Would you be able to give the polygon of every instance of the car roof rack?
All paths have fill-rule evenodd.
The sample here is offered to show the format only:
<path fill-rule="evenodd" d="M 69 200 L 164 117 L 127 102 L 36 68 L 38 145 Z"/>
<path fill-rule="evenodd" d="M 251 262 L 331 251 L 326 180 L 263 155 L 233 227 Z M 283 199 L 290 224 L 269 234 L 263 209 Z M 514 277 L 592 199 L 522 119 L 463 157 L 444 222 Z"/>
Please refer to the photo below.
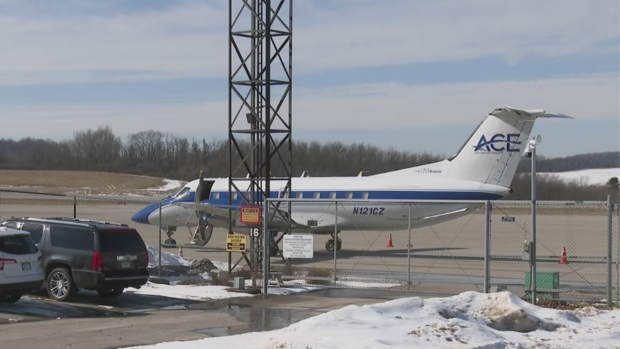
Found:
<path fill-rule="evenodd" d="M 51 217 L 49 218 L 44 218 L 42 219 L 50 220 L 69 221 L 73 222 L 88 223 L 100 224 L 111 225 L 115 225 L 119 226 L 128 227 L 128 225 L 126 224 L 121 223 L 104 221 L 88 219 L 82 219 L 70 217 Z"/>

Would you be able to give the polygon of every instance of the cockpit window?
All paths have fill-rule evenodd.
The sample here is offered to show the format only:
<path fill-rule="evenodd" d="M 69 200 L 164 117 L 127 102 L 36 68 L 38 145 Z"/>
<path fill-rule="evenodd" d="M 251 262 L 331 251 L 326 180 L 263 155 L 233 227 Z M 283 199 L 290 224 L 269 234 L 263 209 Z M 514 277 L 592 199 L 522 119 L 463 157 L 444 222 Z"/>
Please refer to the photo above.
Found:
<path fill-rule="evenodd" d="M 182 189 L 174 196 L 177 199 L 184 199 L 188 197 L 189 197 L 190 189 L 187 187 L 186 187 Z"/>

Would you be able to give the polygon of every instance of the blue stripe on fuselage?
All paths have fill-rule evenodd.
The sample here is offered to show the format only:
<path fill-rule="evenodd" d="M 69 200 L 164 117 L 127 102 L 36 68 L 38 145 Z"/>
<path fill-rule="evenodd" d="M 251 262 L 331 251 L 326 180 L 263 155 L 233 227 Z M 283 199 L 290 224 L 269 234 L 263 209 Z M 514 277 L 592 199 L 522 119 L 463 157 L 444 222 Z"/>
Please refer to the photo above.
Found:
<path fill-rule="evenodd" d="M 496 200 L 503 196 L 495 193 L 458 191 L 370 191 L 293 191 L 291 194 L 293 199 L 297 199 L 298 193 L 303 193 L 303 198 L 298 200 L 311 199 L 315 199 L 316 193 L 320 194 L 319 199 L 332 199 L 375 200 Z M 214 205 L 228 205 L 228 191 L 224 192 L 212 192 L 209 199 L 202 201 Z M 237 197 L 231 201 L 233 205 L 239 205 L 242 201 L 239 194 Z M 279 191 L 271 191 L 271 197 L 275 198 L 279 196 Z M 364 198 L 364 193 L 368 193 L 368 197 Z M 194 202 L 193 198 L 187 201 Z M 329 196 L 335 193 L 335 197 Z M 218 199 L 214 198 L 219 194 Z M 351 197 L 346 196 L 351 193 Z"/>

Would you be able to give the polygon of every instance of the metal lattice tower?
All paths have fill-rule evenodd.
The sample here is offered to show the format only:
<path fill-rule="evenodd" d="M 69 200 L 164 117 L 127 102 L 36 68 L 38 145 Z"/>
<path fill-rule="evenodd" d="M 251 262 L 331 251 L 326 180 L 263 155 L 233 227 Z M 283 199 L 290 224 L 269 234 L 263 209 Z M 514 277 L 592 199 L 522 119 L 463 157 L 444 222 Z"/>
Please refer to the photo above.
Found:
<path fill-rule="evenodd" d="M 262 206 L 263 199 L 273 197 L 290 197 L 292 166 L 292 0 L 229 0 L 229 165 L 228 169 L 229 185 L 229 222 L 232 222 L 232 198 L 235 194 L 243 200 L 242 205 Z M 261 238 L 250 236 L 250 243 L 252 250 L 261 251 Z M 258 253 L 251 253 L 251 262 L 246 258 L 248 264 L 256 266 L 262 264 Z M 242 180 L 250 184 L 242 187 L 234 182 Z M 229 223 L 229 234 L 232 234 L 232 227 Z"/>

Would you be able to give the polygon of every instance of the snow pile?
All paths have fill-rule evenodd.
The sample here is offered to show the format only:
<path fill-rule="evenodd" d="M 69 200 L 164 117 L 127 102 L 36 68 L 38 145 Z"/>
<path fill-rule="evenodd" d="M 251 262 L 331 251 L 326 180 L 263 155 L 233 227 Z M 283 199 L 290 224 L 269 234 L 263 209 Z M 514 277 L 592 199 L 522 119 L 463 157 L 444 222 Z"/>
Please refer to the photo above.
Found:
<path fill-rule="evenodd" d="M 161 262 L 162 266 L 191 266 L 193 260 L 189 258 L 182 257 L 162 250 Z M 159 251 L 158 247 L 147 245 L 147 249 L 149 254 L 149 262 L 148 267 L 152 268 L 156 268 L 159 264 Z"/>
<path fill-rule="evenodd" d="M 620 168 L 609 168 L 605 169 L 591 169 L 562 172 L 542 172 L 537 174 L 544 176 L 556 176 L 565 182 L 573 182 L 582 183 L 586 185 L 605 185 L 610 178 L 615 177 L 620 178 Z"/>
<path fill-rule="evenodd" d="M 264 332 L 256 332 L 232 336 L 210 338 L 186 342 L 171 342 L 135 348 L 181 349 L 200 348 L 254 348 L 258 349 L 279 348 L 283 349 L 308 348 L 316 349 L 355 348 L 427 348 L 510 349 L 609 348 L 620 348 L 620 310 L 593 312 L 589 310 L 584 313 L 590 316 L 578 316 L 579 312 L 561 311 L 537 307 L 521 300 L 513 294 L 508 292 L 485 294 L 474 292 L 466 292 L 456 296 L 445 298 L 422 299 L 418 297 L 399 299 L 373 305 L 357 306 L 353 305 L 304 320 L 283 329 Z"/>

